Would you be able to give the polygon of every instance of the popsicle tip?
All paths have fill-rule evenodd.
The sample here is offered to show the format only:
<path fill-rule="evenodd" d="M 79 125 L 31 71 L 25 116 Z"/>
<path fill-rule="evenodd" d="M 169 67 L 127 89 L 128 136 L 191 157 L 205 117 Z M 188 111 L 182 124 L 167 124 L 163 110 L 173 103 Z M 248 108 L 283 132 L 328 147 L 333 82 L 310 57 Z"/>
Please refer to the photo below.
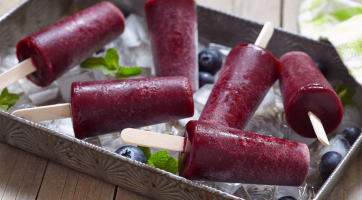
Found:
<path fill-rule="evenodd" d="M 329 142 L 325 131 L 320 119 L 314 114 L 310 111 L 309 110 L 308 115 L 309 117 L 316 135 L 318 140 L 325 146 L 329 146 Z"/>

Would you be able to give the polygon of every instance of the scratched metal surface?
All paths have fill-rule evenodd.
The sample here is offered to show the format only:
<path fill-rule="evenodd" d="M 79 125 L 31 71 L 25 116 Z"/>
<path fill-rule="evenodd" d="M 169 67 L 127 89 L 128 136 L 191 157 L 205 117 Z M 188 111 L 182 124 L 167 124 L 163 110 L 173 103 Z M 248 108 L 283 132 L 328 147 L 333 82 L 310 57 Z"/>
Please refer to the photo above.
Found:
<path fill-rule="evenodd" d="M 98 147 L 47 128 L 39 124 L 22 119 L 4 112 L 0 111 L 0 140 L 9 144 L 65 165 L 82 172 L 92 175 L 148 197 L 160 199 L 242 199 L 211 188 L 172 174 L 120 156 Z M 60 0 L 56 1 L 40 0 L 24 0 L 0 18 L 0 58 L 21 39 L 30 34 L 80 10 L 95 4 L 100 1 L 94 0 Z M 253 43 L 261 30 L 262 24 L 249 20 L 201 6 L 197 6 L 199 38 L 204 41 L 216 43 L 231 47 L 235 46 L 241 43 Z M 312 40 L 296 34 L 276 28 L 267 48 L 278 58 L 284 53 L 297 50 L 306 52 L 315 60 L 325 63 L 329 68 L 327 77 L 341 79 L 345 85 L 356 86 L 356 82 L 349 74 L 332 45 Z M 355 157 L 361 148 L 362 135 L 355 143 L 335 171 L 320 189 L 315 199 L 323 199 L 327 198 L 348 167 L 348 163 Z M 133 13 L 144 16 L 143 5 L 147 0 L 112 0 L 111 2 L 118 6 L 125 14 Z M 247 193 L 240 195 L 245 199 L 250 199 Z"/>

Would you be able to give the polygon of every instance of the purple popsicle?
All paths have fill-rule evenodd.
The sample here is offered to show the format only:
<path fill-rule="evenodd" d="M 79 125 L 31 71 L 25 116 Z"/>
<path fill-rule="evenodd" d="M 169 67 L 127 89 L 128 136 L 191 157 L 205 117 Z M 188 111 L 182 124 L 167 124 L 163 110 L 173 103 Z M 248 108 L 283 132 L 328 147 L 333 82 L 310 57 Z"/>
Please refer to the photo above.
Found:
<path fill-rule="evenodd" d="M 309 55 L 303 52 L 294 51 L 285 54 L 280 58 L 281 66 L 280 85 L 283 98 L 283 102 L 285 111 L 286 119 L 290 127 L 299 135 L 310 138 L 317 138 L 308 115 L 309 110 L 320 119 L 325 130 L 326 134 L 330 134 L 337 128 L 341 121 L 343 116 L 343 107 L 339 98 L 327 80 L 317 67 L 312 59 Z"/>
<path fill-rule="evenodd" d="M 280 71 L 280 63 L 269 51 L 253 44 L 242 44 L 233 48 L 226 60 L 220 72 L 219 77 L 202 112 L 199 121 L 221 125 L 232 128 L 243 129 L 246 125 L 260 104 L 272 85 L 278 78 Z"/>
<path fill-rule="evenodd" d="M 305 181 L 309 167 L 309 149 L 305 144 L 272 137 L 212 124 L 196 121 L 191 121 L 185 126 L 184 135 L 189 140 L 185 140 L 184 153 L 180 153 L 179 158 L 179 174 L 187 179 L 198 180 L 228 182 L 257 184 L 274 185 L 299 186 Z"/>
<path fill-rule="evenodd" d="M 194 112 L 194 106 L 191 87 L 189 80 L 185 77 L 178 77 L 161 77 L 153 78 L 131 79 L 85 82 L 76 82 L 72 84 L 71 93 L 71 106 L 74 132 L 76 137 L 81 139 L 107 133 L 119 131 L 125 128 L 134 128 L 172 121 L 193 116 Z"/>
<path fill-rule="evenodd" d="M 109 2 L 102 2 L 95 5 L 66 18 L 23 39 L 17 45 L 17 56 L 20 62 L 32 57 L 33 64 L 37 70 L 26 77 L 36 85 L 44 87 L 47 86 L 66 72 L 100 49 L 120 35 L 124 31 L 125 21 L 123 14 L 116 6 Z"/>
<path fill-rule="evenodd" d="M 154 62 L 157 76 L 183 76 L 188 77 L 191 83 L 193 92 L 198 91 L 198 74 L 197 51 L 197 29 L 196 4 L 194 0 L 148 0 L 144 7 L 146 13 L 148 28 L 150 36 Z"/>

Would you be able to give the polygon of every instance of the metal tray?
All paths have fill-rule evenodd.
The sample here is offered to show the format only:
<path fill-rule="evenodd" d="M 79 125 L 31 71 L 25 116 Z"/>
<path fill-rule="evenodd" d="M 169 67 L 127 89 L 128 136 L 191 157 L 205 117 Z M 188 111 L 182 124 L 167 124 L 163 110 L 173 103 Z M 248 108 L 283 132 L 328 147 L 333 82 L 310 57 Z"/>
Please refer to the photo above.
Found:
<path fill-rule="evenodd" d="M 206 186 L 129 159 L 88 143 L 47 128 L 39 124 L 28 121 L 4 112 L 0 111 L 0 141 L 1 141 L 62 164 L 77 170 L 99 178 L 140 194 L 157 199 L 250 199 L 246 192 L 239 198 Z M 0 18 L 0 59 L 9 48 L 13 48 L 19 40 L 32 33 L 54 23 L 60 19 L 99 2 L 95 0 L 60 0 L 56 1 L 44 0 L 24 0 Z M 201 6 L 197 7 L 199 38 L 204 41 L 216 43 L 231 47 L 244 43 L 253 43 L 261 30 L 263 24 Z M 350 76 L 334 48 L 329 44 L 316 41 L 307 38 L 284 30 L 277 27 L 267 48 L 278 58 L 286 52 L 295 50 L 307 52 L 314 60 L 325 63 L 329 68 L 328 78 L 337 78 L 342 80 L 344 85 L 357 86 L 357 82 Z M 354 144 L 341 163 L 317 193 L 315 199 L 326 199 L 347 169 L 349 164 L 362 148 L 362 135 Z M 112 0 L 111 2 L 118 6 L 125 15 L 132 13 L 144 16 L 143 6 L 146 0 Z M 362 101 L 357 103 L 361 105 Z"/>

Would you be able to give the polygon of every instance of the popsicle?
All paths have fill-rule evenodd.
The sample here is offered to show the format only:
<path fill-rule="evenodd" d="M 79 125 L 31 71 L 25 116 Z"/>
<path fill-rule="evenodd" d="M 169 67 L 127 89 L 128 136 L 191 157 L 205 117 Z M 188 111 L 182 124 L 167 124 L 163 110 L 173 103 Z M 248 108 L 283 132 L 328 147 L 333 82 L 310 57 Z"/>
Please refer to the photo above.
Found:
<path fill-rule="evenodd" d="M 294 51 L 284 54 L 280 59 L 281 67 L 280 84 L 285 112 L 286 119 L 290 127 L 299 135 L 310 138 L 315 138 L 316 136 L 314 129 L 309 118 L 309 112 L 313 113 L 318 118 L 319 118 L 325 130 L 326 134 L 330 134 L 337 128 L 341 121 L 343 116 L 343 107 L 339 98 L 329 83 L 317 67 L 312 59 L 309 55 L 303 52 Z"/>
<path fill-rule="evenodd" d="M 198 91 L 198 72 L 197 49 L 197 28 L 196 5 L 195 0 L 149 0 L 144 5 L 150 37 L 153 56 L 155 66 L 156 76 L 184 76 L 188 77 L 191 83 L 193 92 Z"/>
<path fill-rule="evenodd" d="M 155 78 L 129 79 L 85 82 L 73 82 L 71 89 L 71 104 L 66 104 L 28 109 L 18 110 L 12 114 L 33 121 L 39 121 L 62 118 L 72 117 L 75 137 L 81 139 L 107 133 L 115 132 L 129 127 L 134 128 L 176 120 L 193 116 L 194 108 L 191 86 L 189 80 L 185 77 L 159 77 Z"/>
<path fill-rule="evenodd" d="M 0 90 L 15 82 L 19 79 L 26 76 L 31 81 L 35 84 L 43 87 L 47 86 L 66 72 L 100 49 L 120 35 L 124 31 L 125 23 L 124 16 L 116 6 L 109 2 L 102 2 L 95 5 L 66 18 L 25 38 L 18 42 L 16 51 L 18 59 L 21 63 L 4 73 L 0 75 Z"/>
<path fill-rule="evenodd" d="M 280 71 L 280 62 L 269 52 L 265 48 L 274 30 L 272 25 L 269 21 L 262 29 L 270 32 L 268 37 L 261 44 L 260 41 L 264 36 L 263 31 L 259 36 L 256 45 L 252 44 L 242 44 L 234 47 L 228 56 L 220 72 L 218 80 L 215 84 L 206 104 L 200 116 L 199 120 L 204 122 L 211 123 L 233 128 L 242 129 L 245 127 L 260 104 L 272 85 L 278 78 Z"/>
<path fill-rule="evenodd" d="M 195 121 L 190 121 L 186 126 L 182 137 L 155 133 L 132 129 L 124 129 L 121 134 L 122 141 L 129 144 L 158 148 L 180 152 L 179 157 L 179 175 L 188 179 L 197 180 L 227 182 L 272 185 L 299 186 L 305 181 L 309 168 L 309 150 L 306 144 L 286 140 L 253 133 L 241 130 L 203 122 Z"/>

